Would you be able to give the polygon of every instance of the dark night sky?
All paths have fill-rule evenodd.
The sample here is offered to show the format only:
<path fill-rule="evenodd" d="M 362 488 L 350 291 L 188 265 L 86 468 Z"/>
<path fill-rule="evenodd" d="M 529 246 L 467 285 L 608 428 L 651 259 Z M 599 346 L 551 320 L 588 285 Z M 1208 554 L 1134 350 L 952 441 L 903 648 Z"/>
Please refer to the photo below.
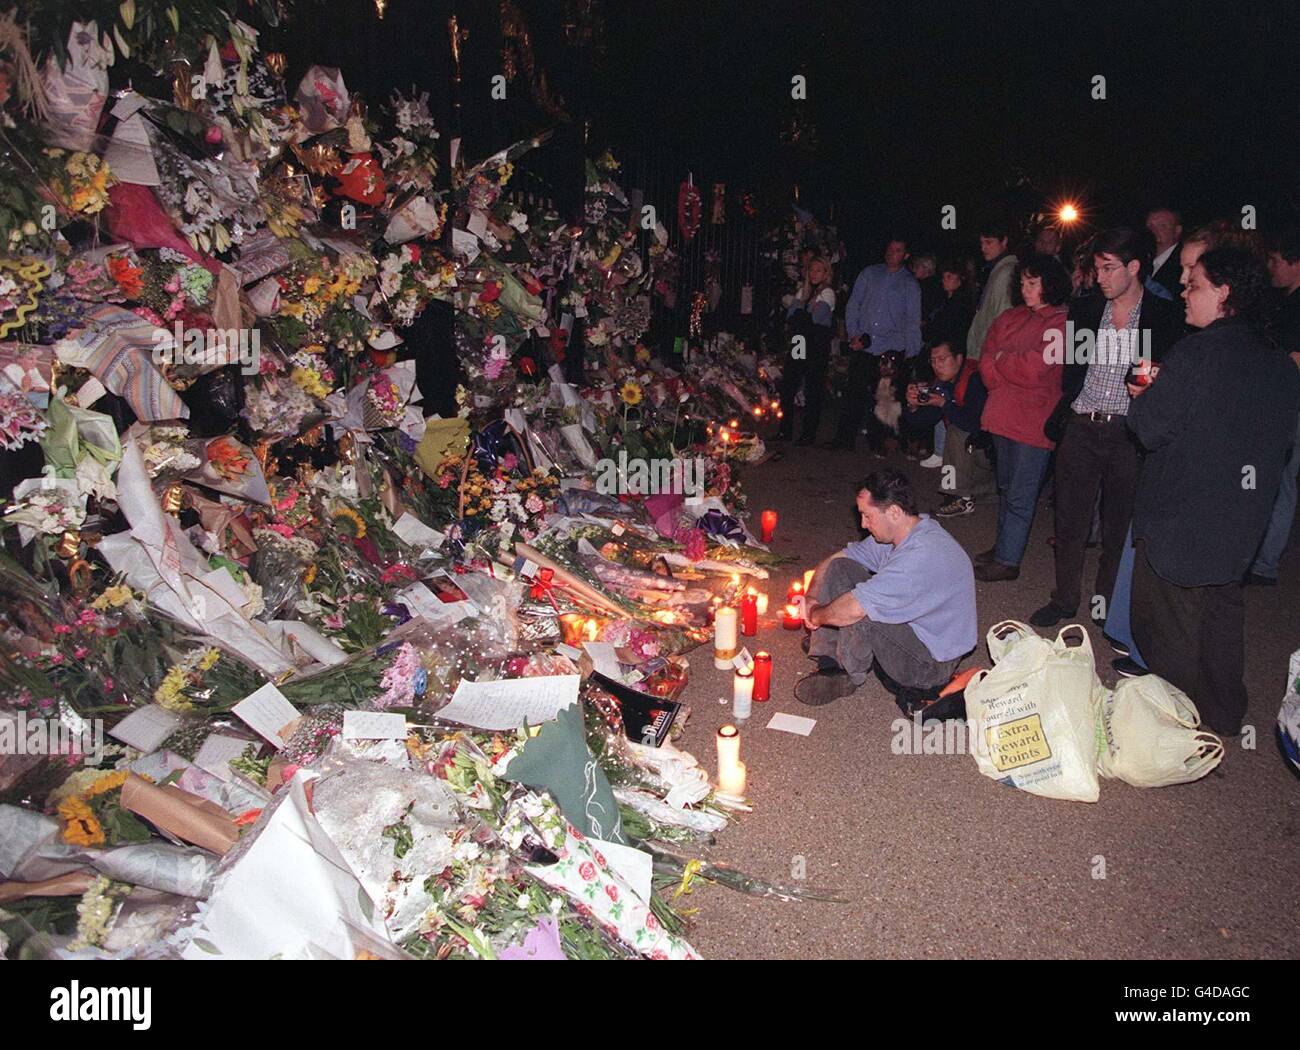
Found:
<path fill-rule="evenodd" d="M 904 224 L 923 236 L 936 234 L 941 205 L 957 205 L 959 230 L 972 237 L 979 214 L 1004 200 L 1007 177 L 1018 167 L 1029 177 L 1037 201 L 1068 193 L 1081 195 L 1097 222 L 1132 221 L 1156 200 L 1172 200 L 1197 220 L 1255 203 L 1263 228 L 1297 205 L 1297 61 L 1300 27 L 1298 4 L 1100 3 L 801 3 L 767 0 L 604 0 L 596 5 L 604 18 L 603 50 L 582 52 L 564 44 L 564 0 L 520 0 L 540 62 L 577 115 L 592 118 L 591 144 L 654 155 L 660 163 L 749 186 L 785 187 L 793 179 L 821 213 L 834 203 L 837 219 L 850 236 L 876 236 L 887 225 Z M 490 76 L 500 70 L 497 3 L 392 0 L 382 23 L 365 0 L 326 6 L 300 5 L 287 48 L 299 76 L 303 58 L 342 65 L 349 84 L 378 102 L 392 85 L 419 83 L 444 107 L 447 78 L 446 16 L 453 9 L 468 28 L 464 109 L 469 152 L 478 157 L 545 124 L 518 82 L 508 103 L 490 100 Z M 796 109 L 817 132 L 816 149 L 795 155 L 777 137 Z M 790 100 L 790 77 L 808 76 L 808 101 Z M 1106 76 L 1107 100 L 1091 99 L 1091 77 Z M 563 157 L 550 161 L 550 176 L 563 179 Z M 569 152 L 576 154 L 581 132 L 568 130 Z"/>

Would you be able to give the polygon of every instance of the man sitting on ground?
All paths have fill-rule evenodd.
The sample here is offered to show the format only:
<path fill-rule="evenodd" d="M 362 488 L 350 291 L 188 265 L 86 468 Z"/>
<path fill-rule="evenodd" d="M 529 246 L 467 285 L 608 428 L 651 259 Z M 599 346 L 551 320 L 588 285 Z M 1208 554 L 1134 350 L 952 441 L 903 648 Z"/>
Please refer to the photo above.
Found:
<path fill-rule="evenodd" d="M 857 504 L 863 526 L 871 535 L 828 558 L 817 568 L 807 596 L 805 623 L 811 632 L 808 651 L 820 669 L 798 682 L 795 697 L 808 705 L 821 705 L 850 694 L 863 685 L 874 664 L 881 679 L 893 691 L 903 690 L 909 700 L 935 695 L 950 680 L 961 659 L 974 649 L 978 638 L 973 565 L 962 547 L 929 515 L 919 515 L 909 479 L 897 471 L 887 469 L 870 474 L 858 487 Z"/>

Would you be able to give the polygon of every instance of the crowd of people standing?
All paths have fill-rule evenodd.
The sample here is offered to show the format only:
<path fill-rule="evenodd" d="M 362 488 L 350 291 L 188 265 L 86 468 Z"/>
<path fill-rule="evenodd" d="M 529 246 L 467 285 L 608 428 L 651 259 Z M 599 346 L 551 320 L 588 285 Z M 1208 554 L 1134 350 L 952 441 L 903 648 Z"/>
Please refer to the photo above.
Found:
<path fill-rule="evenodd" d="M 1161 206 L 1149 211 L 1144 229 L 1104 229 L 1066 254 L 1060 225 L 1044 224 L 1021 247 L 1009 227 L 993 222 L 979 229 L 979 271 L 965 259 L 911 253 L 901 236 L 886 242 L 883 259 L 858 273 L 840 313 L 831 262 L 810 255 L 803 260 L 804 283 L 788 302 L 789 331 L 804 337 L 806 354 L 783 373 L 784 438 L 794 438 L 796 394 L 803 388 L 802 444 L 818 438 L 836 346 L 848 363 L 831 449 L 853 450 L 862 432 L 878 455 L 892 438 L 925 469 L 940 469 L 938 518 L 967 516 L 997 496 L 996 542 L 974 558 L 976 579 L 989 583 L 1018 579 L 1041 493 L 1052 491 L 1054 586 L 1046 603 L 1026 618 L 1043 629 L 1086 613 L 1105 631 L 1121 674 L 1157 673 L 1192 696 L 1210 729 L 1235 735 L 1245 712 L 1243 587 L 1275 584 L 1295 514 L 1300 451 L 1300 231 L 1290 227 L 1264 237 L 1221 220 L 1186 233 L 1177 210 Z M 872 413 L 883 388 L 903 404 L 896 434 Z M 1085 549 L 1101 545 L 1095 585 L 1084 591 Z"/>

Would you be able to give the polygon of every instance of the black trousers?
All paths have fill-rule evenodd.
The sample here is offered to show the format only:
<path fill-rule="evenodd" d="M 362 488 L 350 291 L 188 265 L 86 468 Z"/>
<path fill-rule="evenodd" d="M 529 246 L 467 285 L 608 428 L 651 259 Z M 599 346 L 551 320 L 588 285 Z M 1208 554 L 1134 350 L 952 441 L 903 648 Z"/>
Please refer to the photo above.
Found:
<path fill-rule="evenodd" d="M 782 438 L 792 438 L 794 431 L 795 398 L 802 383 L 804 387 L 805 401 L 801 429 L 801 437 L 810 441 L 815 440 L 820 423 L 825 398 L 826 382 L 830 356 L 830 339 L 814 334 L 806 343 L 806 359 L 791 359 L 783 370 L 779 393 L 784 414 L 779 433 Z"/>
<path fill-rule="evenodd" d="M 1148 562 L 1144 542 L 1137 542 L 1132 589 L 1131 624 L 1133 636 L 1151 672 L 1158 675 L 1186 693 L 1196 705 L 1204 724 L 1217 733 L 1233 736 L 1239 731 L 1248 704 L 1244 679 L 1244 614 L 1243 585 L 1239 582 L 1213 586 L 1181 587 L 1162 578 Z"/>
<path fill-rule="evenodd" d="M 1108 606 L 1131 519 L 1141 462 L 1139 448 L 1122 417 L 1098 423 L 1075 413 L 1067 426 L 1056 452 L 1055 481 L 1055 557 L 1056 585 L 1051 599 L 1061 609 L 1074 615 L 1080 604 L 1084 555 L 1100 490 L 1102 509 L 1102 550 L 1094 594 L 1103 595 Z"/>
<path fill-rule="evenodd" d="M 849 368 L 839 421 L 835 437 L 836 443 L 848 446 L 854 446 L 866 412 L 874 405 L 876 386 L 880 376 L 880 358 L 866 351 L 855 351 L 849 350 Z"/>

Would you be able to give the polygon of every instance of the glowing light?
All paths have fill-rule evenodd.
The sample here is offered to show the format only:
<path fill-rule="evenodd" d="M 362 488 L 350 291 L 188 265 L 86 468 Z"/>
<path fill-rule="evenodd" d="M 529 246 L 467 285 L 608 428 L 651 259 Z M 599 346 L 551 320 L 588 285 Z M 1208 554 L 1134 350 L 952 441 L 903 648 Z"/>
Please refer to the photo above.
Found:
<path fill-rule="evenodd" d="M 1079 218 L 1079 212 L 1077 207 L 1071 203 L 1065 203 L 1060 208 L 1058 214 L 1060 221 L 1068 224 L 1076 222 Z"/>

